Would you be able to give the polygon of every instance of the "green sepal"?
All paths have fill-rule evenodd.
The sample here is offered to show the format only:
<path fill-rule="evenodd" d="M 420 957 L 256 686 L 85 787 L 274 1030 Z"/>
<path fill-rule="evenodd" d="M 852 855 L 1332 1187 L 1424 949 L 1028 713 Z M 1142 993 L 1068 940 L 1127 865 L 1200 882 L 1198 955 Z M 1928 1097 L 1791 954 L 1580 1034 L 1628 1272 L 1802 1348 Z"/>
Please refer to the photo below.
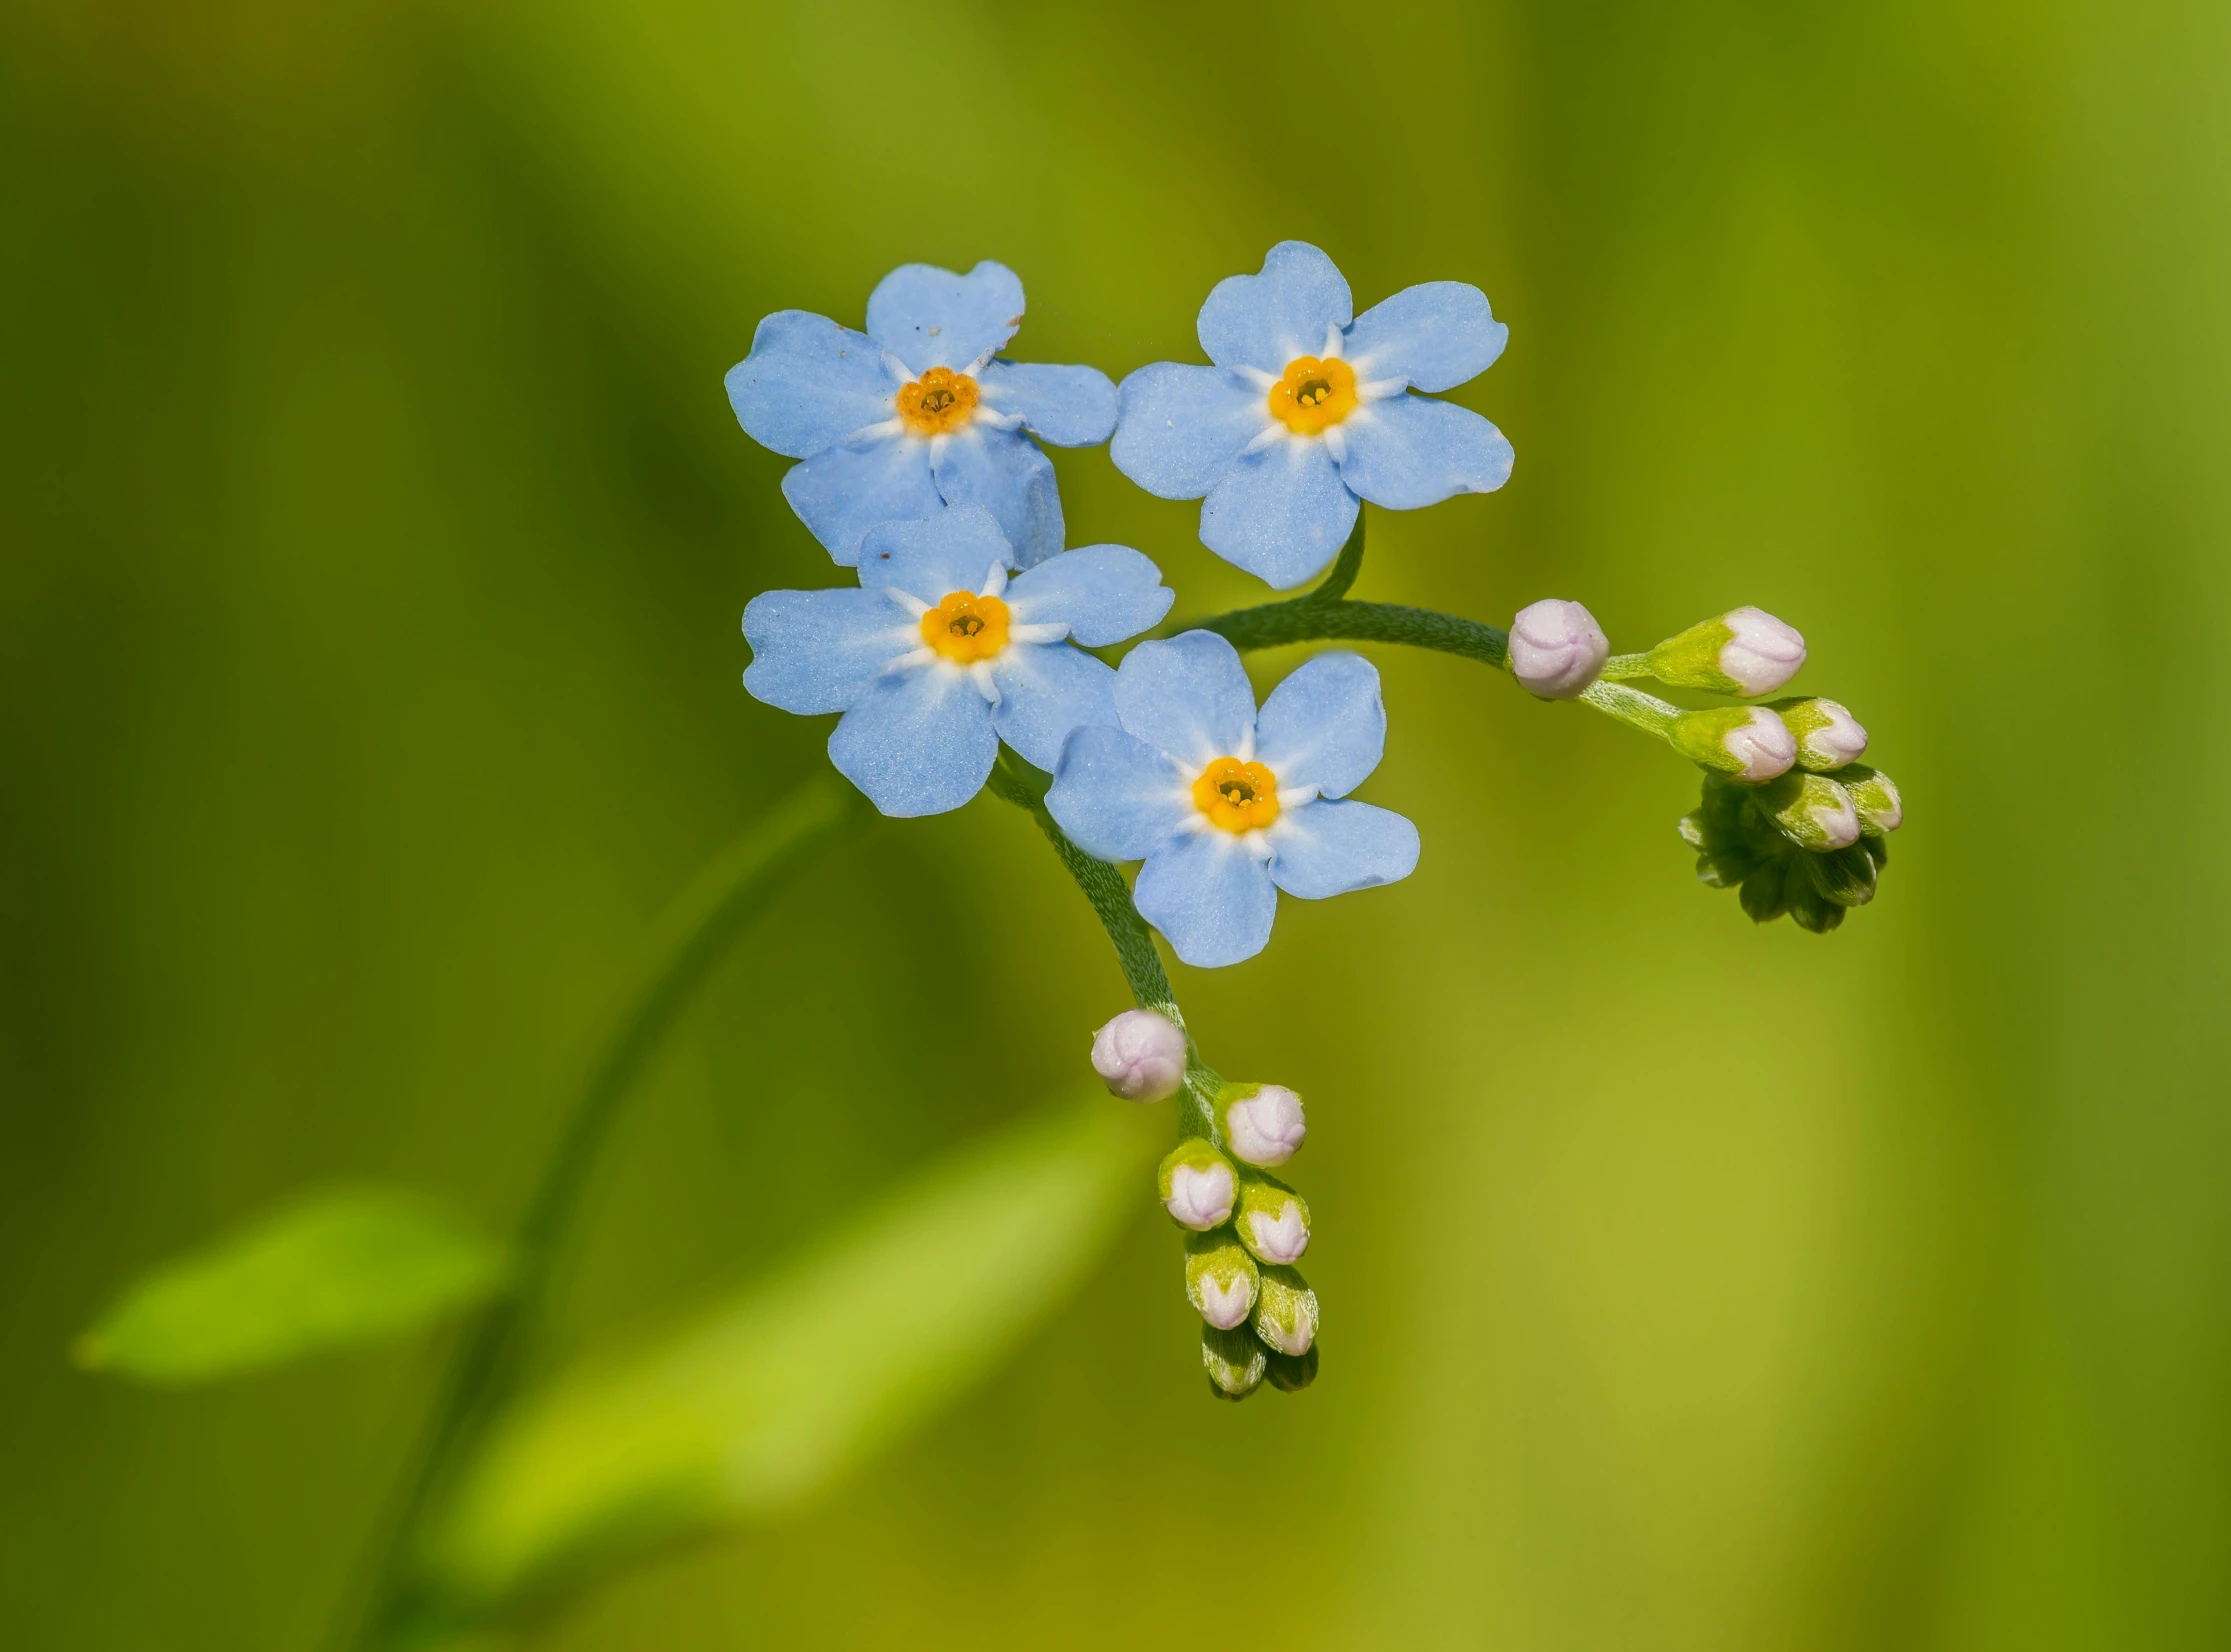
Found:
<path fill-rule="evenodd" d="M 1865 764 L 1852 764 L 1837 772 L 1836 779 L 1850 796 L 1859 820 L 1862 833 L 1869 839 L 1878 840 L 1902 824 L 1902 799 L 1897 788 L 1888 776 Z"/>
<path fill-rule="evenodd" d="M 1259 1279 L 1257 1265 L 1229 1226 L 1206 1232 L 1189 1232 L 1185 1242 L 1185 1285 L 1188 1301 L 1211 1326 L 1220 1318 L 1228 1318 L 1233 1326 L 1246 1325 L 1259 1304 Z"/>
<path fill-rule="evenodd" d="M 1220 1398 L 1244 1399 L 1259 1386 L 1267 1369 L 1268 1351 L 1246 1326 L 1224 1331 L 1204 1324 L 1201 1337 L 1201 1355 L 1210 1385 Z"/>
<path fill-rule="evenodd" d="M 1786 874 L 1791 868 L 1787 857 L 1779 857 L 1761 866 L 1740 885 L 1740 902 L 1745 913 L 1757 923 L 1766 923 L 1783 915 L 1789 904 L 1785 892 Z"/>
<path fill-rule="evenodd" d="M 1305 1249 L 1311 1221 L 1306 1201 L 1290 1186 L 1257 1168 L 1242 1167 L 1238 1202 L 1233 1219 L 1240 1241 L 1258 1261 L 1275 1267 L 1292 1258 L 1266 1253 L 1256 1226 L 1258 1221 L 1283 1229 L 1290 1229 L 1293 1212 L 1298 1211 L 1301 1233 L 1301 1249 Z"/>
<path fill-rule="evenodd" d="M 1801 863 L 1814 890 L 1827 900 L 1844 909 L 1865 905 L 1873 899 L 1877 885 L 1877 868 L 1873 857 L 1859 844 L 1839 850 L 1806 856 Z"/>
<path fill-rule="evenodd" d="M 1291 1266 L 1267 1265 L 1261 1269 L 1252 1322 L 1257 1337 L 1273 1352 L 1295 1358 L 1306 1354 L 1313 1345 L 1319 1324 L 1319 1298 L 1301 1274 Z"/>
<path fill-rule="evenodd" d="M 1818 853 L 1843 848 L 1856 839 L 1859 829 L 1853 800 L 1841 784 L 1829 777 L 1793 769 L 1758 788 L 1755 807 L 1784 836 L 1801 847 Z"/>
<path fill-rule="evenodd" d="M 1669 685 L 1699 688 L 1726 694 L 1741 693 L 1741 686 L 1720 667 L 1721 651 L 1736 633 L 1721 617 L 1699 623 L 1654 646 L 1645 657 L 1650 676 Z"/>
<path fill-rule="evenodd" d="M 1274 1388 L 1287 1392 L 1297 1392 L 1308 1387 L 1316 1379 L 1319 1365 L 1318 1345 L 1313 1341 L 1307 1352 L 1298 1357 L 1272 1352 L 1268 1354 L 1266 1365 L 1268 1379 Z"/>

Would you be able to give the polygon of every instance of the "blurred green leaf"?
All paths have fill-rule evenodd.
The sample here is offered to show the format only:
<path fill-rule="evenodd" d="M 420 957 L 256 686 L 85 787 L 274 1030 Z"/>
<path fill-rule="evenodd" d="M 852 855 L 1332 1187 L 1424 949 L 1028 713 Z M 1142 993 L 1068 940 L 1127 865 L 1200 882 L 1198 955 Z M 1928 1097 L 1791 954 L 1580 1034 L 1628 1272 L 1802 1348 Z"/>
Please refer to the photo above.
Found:
<path fill-rule="evenodd" d="M 569 1377 L 524 1402 L 468 1474 L 424 1561 L 432 1594 L 460 1613 L 486 1612 L 565 1573 L 661 1538 L 781 1511 L 824 1485 L 983 1374 L 1074 1285 L 1110 1239 L 1121 1192 L 1134 1185 L 1140 1156 L 1118 1132 L 1105 1102 L 1038 1116 L 950 1159 L 860 1219 L 645 1353 Z"/>
<path fill-rule="evenodd" d="M 398 1333 L 487 1296 L 503 1283 L 507 1269 L 504 1251 L 425 1200 L 397 1190 L 356 1189 L 310 1196 L 217 1243 L 163 1265 L 134 1284 L 72 1350 L 79 1365 L 155 1384 L 181 1385 L 240 1375 L 334 1348 Z"/>

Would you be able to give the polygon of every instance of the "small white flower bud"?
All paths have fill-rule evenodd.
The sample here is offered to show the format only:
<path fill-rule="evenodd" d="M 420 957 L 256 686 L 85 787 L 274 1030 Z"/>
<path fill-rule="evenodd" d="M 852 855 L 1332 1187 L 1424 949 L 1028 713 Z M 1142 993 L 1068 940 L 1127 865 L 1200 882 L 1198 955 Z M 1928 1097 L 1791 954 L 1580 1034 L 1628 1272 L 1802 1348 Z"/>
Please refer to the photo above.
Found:
<path fill-rule="evenodd" d="M 1761 784 L 1787 771 L 1796 760 L 1796 739 L 1780 717 L 1765 707 L 1722 707 L 1683 714 L 1668 733 L 1674 747 L 1693 760 L 1744 784 Z"/>
<path fill-rule="evenodd" d="M 1744 606 L 1722 617 L 1732 634 L 1719 651 L 1719 665 L 1723 673 L 1737 684 L 1737 692 L 1750 697 L 1770 692 L 1786 684 L 1804 664 L 1807 652 L 1802 634 L 1784 622 L 1756 607 Z"/>
<path fill-rule="evenodd" d="M 1267 1349 L 1246 1329 L 1220 1329 L 1204 1324 L 1201 1342 L 1202 1358 L 1212 1389 L 1219 1397 L 1235 1400 L 1244 1399 L 1261 1383 L 1268 1363 Z"/>
<path fill-rule="evenodd" d="M 1150 1104 L 1168 1098 L 1182 1086 L 1189 1052 L 1185 1033 L 1167 1018 L 1151 1010 L 1131 1009 L 1116 1016 L 1096 1033 L 1091 1052 L 1092 1064 L 1113 1095 L 1126 1099 Z"/>
<path fill-rule="evenodd" d="M 1273 1178 L 1251 1172 L 1242 1180 L 1237 1230 L 1241 1241 L 1259 1262 L 1283 1266 L 1297 1261 L 1306 1250 L 1310 1239 L 1308 1208 L 1298 1194 Z"/>
<path fill-rule="evenodd" d="M 1261 1269 L 1252 1325 L 1258 1337 L 1275 1352 L 1296 1357 L 1306 1354 L 1314 1342 L 1320 1320 L 1317 1295 L 1299 1272 L 1289 1267 L 1270 1267 Z"/>
<path fill-rule="evenodd" d="M 1691 628 L 1657 645 L 1647 656 L 1649 671 L 1662 682 L 1748 696 L 1766 694 L 1786 684 L 1802 666 L 1807 654 L 1801 633 L 1759 608 L 1746 606 Z"/>
<path fill-rule="evenodd" d="M 1580 695 L 1596 678 L 1610 654 L 1609 640 L 1588 610 L 1581 603 L 1547 598 L 1529 605 L 1514 617 L 1508 640 L 1508 661 L 1514 677 L 1530 692 L 1544 699 L 1569 699 Z"/>
<path fill-rule="evenodd" d="M 1854 844 L 1861 836 L 1861 824 L 1852 797 L 1839 782 L 1820 775 L 1793 770 L 1768 784 L 1756 797 L 1757 806 L 1789 840 L 1817 853 L 1838 850 Z"/>
<path fill-rule="evenodd" d="M 1841 703 L 1819 698 L 1801 698 L 1778 702 L 1773 707 L 1796 738 L 1798 764 L 1819 773 L 1833 771 L 1858 761 L 1868 746 L 1868 733 Z"/>
<path fill-rule="evenodd" d="M 1184 1227 L 1198 1231 L 1213 1229 L 1229 1219 L 1238 1196 L 1238 1182 L 1231 1164 L 1207 1142 L 1194 1137 L 1180 1144 L 1161 1164 L 1158 1181 L 1159 1193 L 1171 1217 Z"/>
<path fill-rule="evenodd" d="M 1304 1142 L 1306 1127 L 1301 1099 L 1294 1091 L 1279 1085 L 1230 1085 L 1220 1094 L 1218 1111 L 1227 1143 L 1233 1156 L 1248 1164 L 1270 1168 L 1285 1163 Z"/>
<path fill-rule="evenodd" d="M 1837 777 L 1852 799 L 1863 830 L 1872 839 L 1896 830 L 1903 822 L 1902 799 L 1896 786 L 1887 775 L 1860 764 L 1847 773 Z"/>
<path fill-rule="evenodd" d="M 1227 1232 L 1190 1234 L 1186 1243 L 1185 1283 L 1188 1299 L 1209 1325 L 1228 1330 L 1247 1322 L 1255 1306 L 1258 1288 L 1258 1268 L 1244 1248 Z"/>

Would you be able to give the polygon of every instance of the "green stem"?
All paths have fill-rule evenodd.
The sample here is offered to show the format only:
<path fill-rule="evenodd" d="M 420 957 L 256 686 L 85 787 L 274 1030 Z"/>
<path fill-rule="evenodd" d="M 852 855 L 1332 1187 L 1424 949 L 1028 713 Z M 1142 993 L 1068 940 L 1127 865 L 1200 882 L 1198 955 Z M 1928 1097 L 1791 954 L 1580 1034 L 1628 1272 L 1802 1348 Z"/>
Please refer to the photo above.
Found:
<path fill-rule="evenodd" d="M 409 1616 L 408 1574 L 418 1530 L 483 1427 L 516 1388 L 546 1317 L 594 1166 L 633 1084 L 711 970 L 793 874 L 867 814 L 855 792 L 825 777 L 802 786 L 721 853 L 670 907 L 572 1102 L 565 1125 L 514 1232 L 514 1287 L 469 1324 L 449 1368 L 440 1401 L 388 1529 L 360 1611 L 345 1626 L 345 1645 L 373 1646 Z"/>
<path fill-rule="evenodd" d="M 1220 1075 L 1201 1060 L 1148 927 L 1138 912 L 1119 869 L 1087 854 L 1070 840 L 1045 805 L 1051 778 L 1002 746 L 990 780 L 991 791 L 1030 814 L 1088 900 L 1106 932 L 1138 1006 L 1165 1016 L 1188 1034 L 1188 1068 L 1180 1110 L 1180 1136 L 1202 1136 L 1221 1146 L 1221 1138 L 1214 1122 L 1214 1098 L 1223 1081 Z"/>

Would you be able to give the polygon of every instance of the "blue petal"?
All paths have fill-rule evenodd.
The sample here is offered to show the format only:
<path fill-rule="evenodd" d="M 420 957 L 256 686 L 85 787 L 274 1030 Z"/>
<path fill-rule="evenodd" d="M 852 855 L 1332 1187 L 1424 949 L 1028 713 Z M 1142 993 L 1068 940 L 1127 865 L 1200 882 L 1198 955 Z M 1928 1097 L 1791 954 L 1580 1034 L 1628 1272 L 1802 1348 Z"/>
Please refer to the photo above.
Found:
<path fill-rule="evenodd" d="M 1195 630 L 1168 640 L 1141 643 L 1125 656 L 1119 668 L 1114 700 L 1123 729 L 1180 762 L 1199 768 L 1221 756 L 1241 754 L 1251 740 L 1256 719 L 1253 692 L 1238 653 L 1231 643 L 1215 633 Z"/>
<path fill-rule="evenodd" d="M 782 491 L 802 521 L 842 567 L 855 565 L 864 533 L 881 522 L 928 517 L 944 507 L 931 473 L 926 442 L 894 436 L 844 443 L 819 453 L 791 469 L 782 480 Z"/>
<path fill-rule="evenodd" d="M 898 358 L 917 375 L 936 365 L 968 370 L 1003 347 L 1020 326 L 1025 308 L 1023 289 L 1018 277 L 1003 265 L 986 260 L 964 276 L 929 265 L 910 264 L 892 271 L 875 289 L 867 305 L 867 331 L 875 342 Z"/>
<path fill-rule="evenodd" d="M 1212 489 L 1203 505 L 1200 537 L 1218 555 L 1282 590 L 1308 581 L 1333 561 L 1353 526 L 1359 506 L 1321 440 L 1285 439 L 1240 460 Z"/>
<path fill-rule="evenodd" d="M 861 585 L 874 589 L 893 587 L 932 605 L 954 591 L 981 592 L 994 569 L 1010 565 L 1011 549 L 996 520 L 979 506 L 955 506 L 923 519 L 879 524 L 863 537 L 858 568 Z"/>
<path fill-rule="evenodd" d="M 1166 936 L 1181 960 L 1198 967 L 1220 967 L 1238 963 L 1259 953 L 1268 941 L 1275 915 L 1276 891 L 1270 872 L 1254 850 L 1238 836 L 1212 828 L 1177 840 L 1151 854 L 1138 876 L 1133 897 L 1140 914 Z"/>
<path fill-rule="evenodd" d="M 1415 869 L 1420 847 L 1417 829 L 1406 817 L 1370 804 L 1351 801 L 1316 801 L 1282 813 L 1267 833 L 1274 855 L 1269 869 L 1279 888 L 1300 898 L 1319 899 L 1397 881 Z"/>
<path fill-rule="evenodd" d="M 1017 568 L 1029 567 L 1062 550 L 1064 525 L 1055 475 L 1050 460 L 1023 435 L 976 424 L 935 445 L 932 466 L 938 490 L 950 505 L 980 504 L 994 514 L 1011 545 Z"/>
<path fill-rule="evenodd" d="M 1308 660 L 1277 686 L 1263 703 L 1257 726 L 1257 756 L 1275 775 L 1280 788 L 1314 786 L 1323 797 L 1337 798 L 1350 791 L 1376 768 L 1384 752 L 1386 719 L 1376 667 L 1354 653 L 1332 652 Z"/>
<path fill-rule="evenodd" d="M 1012 581 L 1005 598 L 1015 624 L 1067 624 L 1071 639 L 1087 647 L 1105 647 L 1148 630 L 1162 619 L 1174 602 L 1174 592 L 1161 584 L 1156 564 L 1137 551 L 1117 544 L 1078 548 L 1048 559 Z"/>
<path fill-rule="evenodd" d="M 919 645 L 919 628 L 881 593 L 853 588 L 808 591 L 769 591 L 753 599 L 744 612 L 743 629 L 755 655 L 743 678 L 746 689 L 765 703 L 802 715 L 847 710 L 890 661 Z"/>
<path fill-rule="evenodd" d="M 863 429 L 893 417 L 895 385 L 875 342 L 826 318 L 799 310 L 771 314 L 758 325 L 748 357 L 729 370 L 724 381 L 739 423 L 756 440 L 786 457 L 807 458 Z"/>
<path fill-rule="evenodd" d="M 992 665 L 992 675 L 1002 697 L 995 711 L 995 726 L 1000 737 L 1031 763 L 1050 772 L 1059 764 L 1067 735 L 1081 726 L 1115 726 L 1113 695 L 1114 669 L 1064 642 L 1050 645 L 1012 645 Z"/>
<path fill-rule="evenodd" d="M 1356 494 L 1387 509 L 1412 509 L 1434 504 L 1460 492 L 1490 492 L 1502 486 L 1512 472 L 1512 447 L 1494 425 L 1476 413 L 1447 403 L 1405 393 L 1366 405 L 1344 423 L 1346 451 L 1339 467 L 1340 479 Z"/>
<path fill-rule="evenodd" d="M 1119 470 L 1144 489 L 1163 498 L 1188 499 L 1205 495 L 1270 420 L 1264 393 L 1225 369 L 1163 362 L 1134 371 L 1121 384 L 1121 414 L 1110 455 Z"/>
<path fill-rule="evenodd" d="M 1067 737 L 1047 799 L 1048 810 L 1070 838 L 1088 853 L 1111 862 L 1143 859 L 1175 836 L 1194 812 L 1188 781 L 1171 760 L 1145 742 L 1117 728 L 1084 725 Z"/>
<path fill-rule="evenodd" d="M 1044 441 L 1067 447 L 1091 446 L 1108 440 L 1116 424 L 1119 405 L 1118 389 L 1106 375 L 1093 367 L 1013 363 L 994 359 L 978 374 L 984 403 L 1000 413 L 1019 415 L 1025 427 Z"/>
<path fill-rule="evenodd" d="M 1486 370 L 1501 354 L 1507 341 L 1508 327 L 1494 320 L 1487 296 L 1475 286 L 1444 280 L 1409 287 L 1366 311 L 1349 330 L 1343 354 L 1365 381 L 1402 377 L 1420 391 L 1447 391 Z"/>
<path fill-rule="evenodd" d="M 1352 317 L 1352 296 L 1343 275 L 1322 251 L 1302 241 L 1285 241 L 1270 249 L 1259 275 L 1227 277 L 1213 289 L 1198 318 L 1198 338 L 1211 360 L 1221 367 L 1247 366 L 1278 374 L 1295 356 L 1322 354 L 1329 331 L 1346 328 Z"/>
<path fill-rule="evenodd" d="M 949 668 L 932 666 L 879 677 L 847 712 L 829 739 L 832 763 L 888 816 L 909 817 L 947 812 L 964 804 L 982 788 L 998 751 L 991 708 L 969 676 Z"/>

